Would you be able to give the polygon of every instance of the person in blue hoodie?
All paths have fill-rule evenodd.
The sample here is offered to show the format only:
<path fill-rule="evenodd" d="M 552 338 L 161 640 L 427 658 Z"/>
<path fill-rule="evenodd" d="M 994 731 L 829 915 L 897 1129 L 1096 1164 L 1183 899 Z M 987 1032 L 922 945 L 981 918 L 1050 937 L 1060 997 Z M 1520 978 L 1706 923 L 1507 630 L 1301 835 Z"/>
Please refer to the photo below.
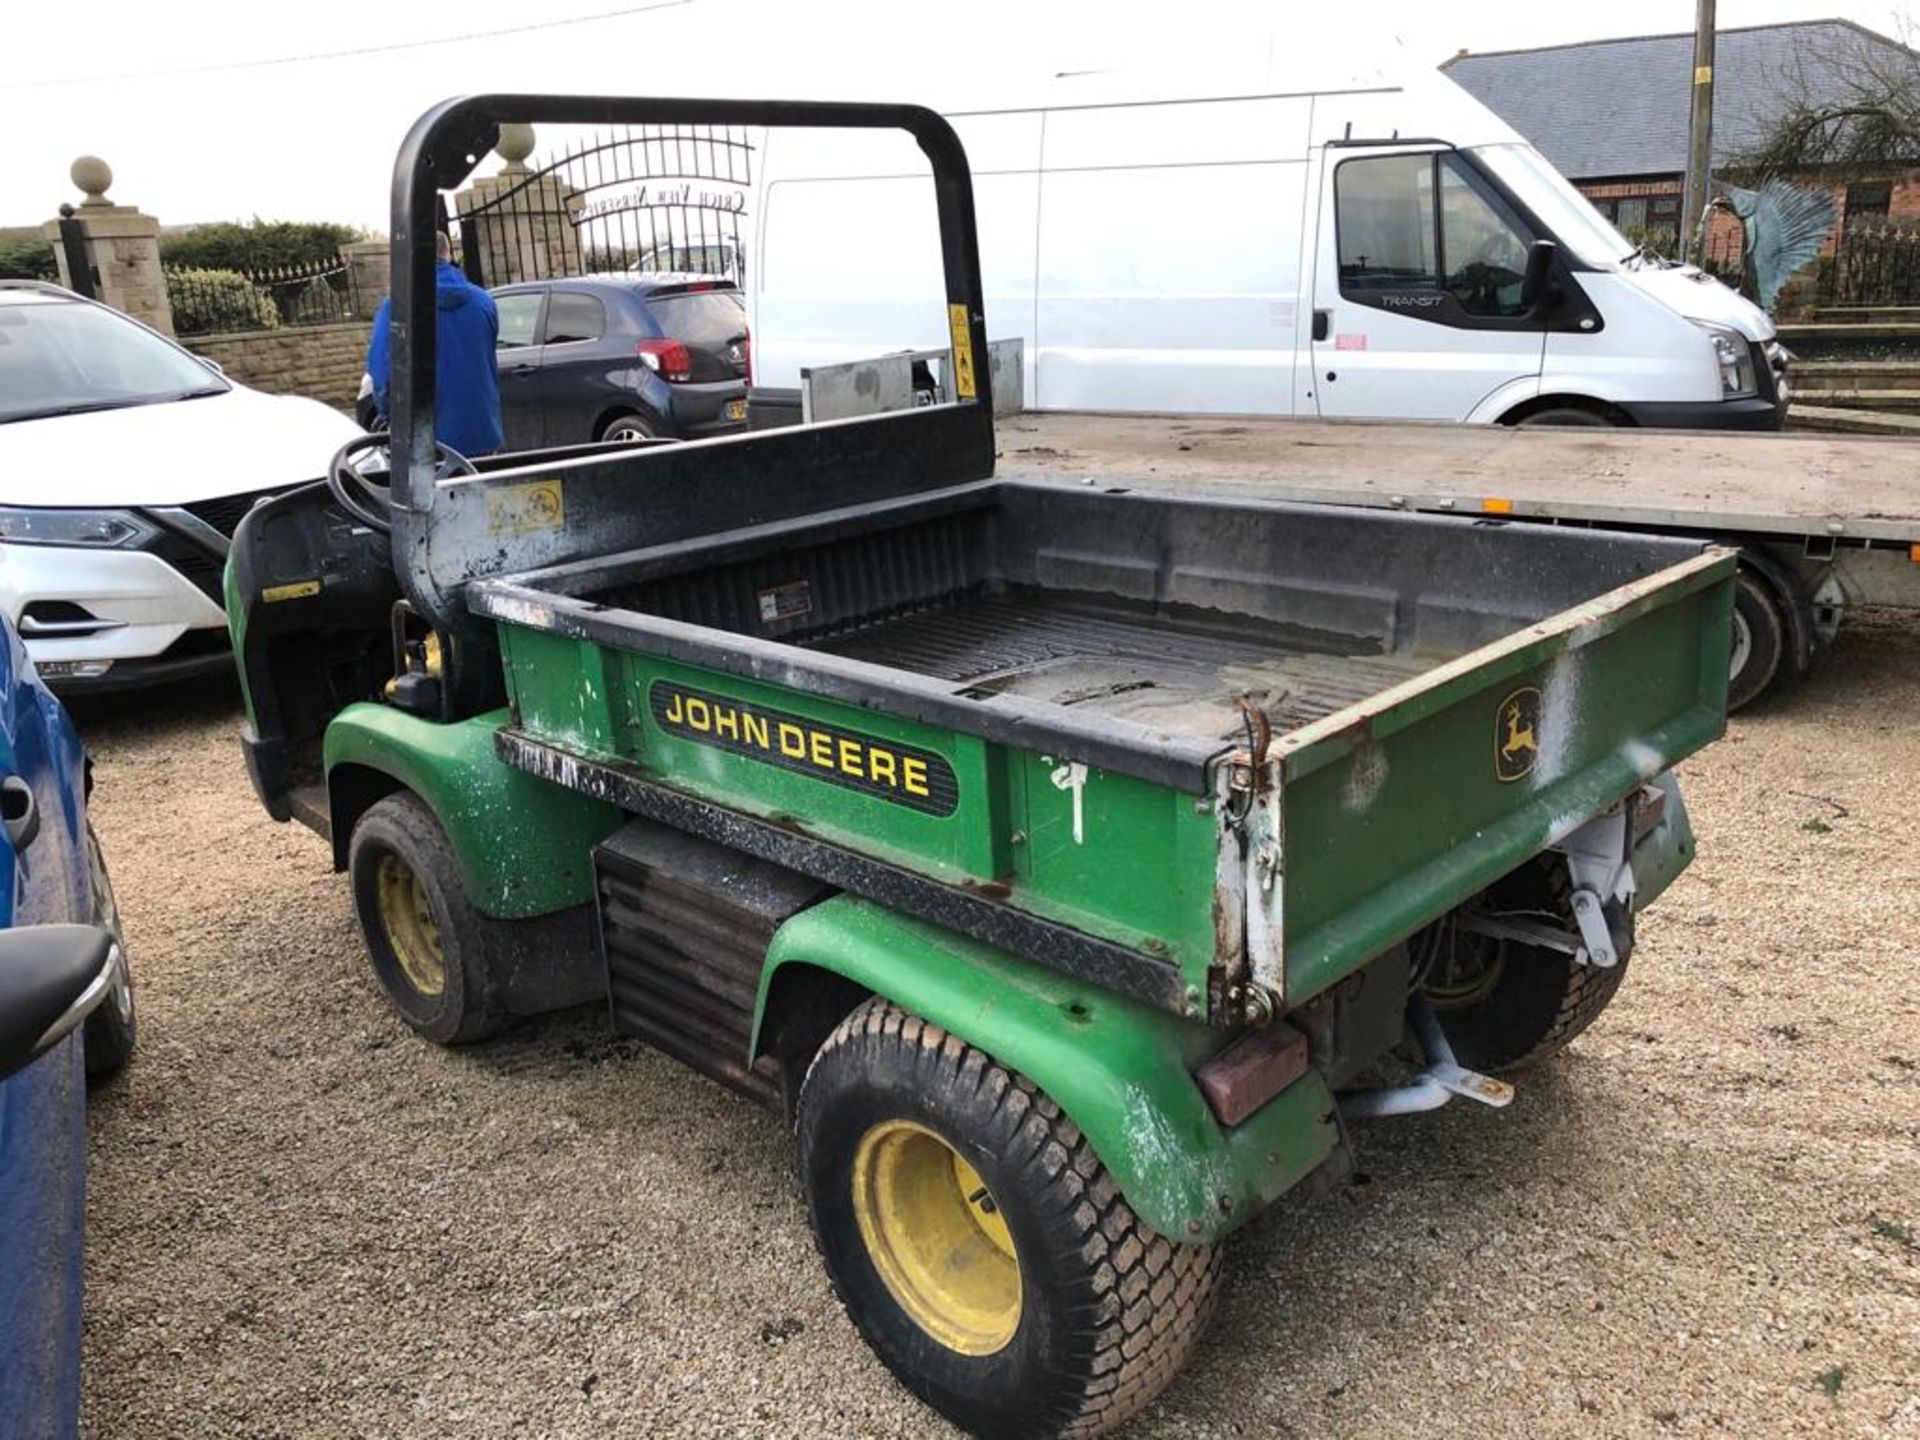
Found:
<path fill-rule="evenodd" d="M 499 327 L 496 303 L 485 290 L 473 284 L 451 261 L 451 246 L 446 233 L 436 233 L 437 346 L 434 399 L 436 440 L 467 458 L 485 455 L 501 449 L 503 432 L 495 353 Z M 374 316 L 365 368 L 372 381 L 375 411 L 383 421 L 390 417 L 390 299 L 383 299 Z"/>

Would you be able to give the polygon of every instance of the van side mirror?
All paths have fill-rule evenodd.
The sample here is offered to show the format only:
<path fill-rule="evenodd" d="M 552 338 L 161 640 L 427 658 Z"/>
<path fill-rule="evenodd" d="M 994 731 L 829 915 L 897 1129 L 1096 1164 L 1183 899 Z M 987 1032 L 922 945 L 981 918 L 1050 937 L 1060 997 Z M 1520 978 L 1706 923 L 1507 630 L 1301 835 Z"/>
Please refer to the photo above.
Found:
<path fill-rule="evenodd" d="M 122 963 L 112 932 L 93 925 L 47 924 L 0 931 L 0 1079 L 23 1068 L 73 1033 L 108 995 Z"/>
<path fill-rule="evenodd" d="M 1550 240 L 1541 239 L 1533 241 L 1528 250 L 1520 297 L 1522 305 L 1527 312 L 1536 313 L 1547 307 L 1550 300 L 1550 280 L 1557 255 L 1557 244 Z"/>

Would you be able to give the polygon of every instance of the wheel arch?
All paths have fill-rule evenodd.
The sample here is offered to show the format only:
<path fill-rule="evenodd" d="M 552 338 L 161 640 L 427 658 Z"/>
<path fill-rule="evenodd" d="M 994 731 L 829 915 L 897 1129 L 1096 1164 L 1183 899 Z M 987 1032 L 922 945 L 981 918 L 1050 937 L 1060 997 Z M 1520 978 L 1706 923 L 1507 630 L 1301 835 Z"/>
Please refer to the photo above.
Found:
<path fill-rule="evenodd" d="M 1633 428 L 1635 423 L 1626 412 L 1610 402 L 1589 395 L 1565 392 L 1552 392 L 1535 395 L 1509 407 L 1500 414 L 1496 423 L 1505 426 L 1517 425 L 1534 415 L 1557 409 L 1581 410 L 1596 415 L 1612 425 L 1624 428 Z"/>
<path fill-rule="evenodd" d="M 1212 1242 L 1233 1230 L 1328 1159 L 1340 1140 L 1333 1100 L 1321 1077 L 1311 1071 L 1232 1131 L 1221 1128 L 1190 1072 L 1223 1038 L 1205 1026 L 1158 1011 L 955 934 L 851 897 L 837 895 L 787 920 L 775 935 L 762 970 L 750 1042 L 751 1060 L 771 1051 L 800 1004 L 839 987 L 838 997 L 879 995 L 948 1031 L 1044 1089 L 1084 1133 L 1133 1209 L 1152 1228 L 1176 1241 Z"/>
<path fill-rule="evenodd" d="M 495 753 L 494 736 L 507 717 L 500 710 L 455 723 L 429 721 L 386 706 L 364 703 L 348 707 L 329 725 L 324 748 L 331 838 L 336 871 L 344 868 L 353 827 L 369 807 L 402 789 L 417 796 L 441 824 L 458 859 L 469 900 L 484 915 L 497 919 L 530 919 L 587 904 L 593 899 L 592 848 L 621 822 L 616 808 L 510 767 Z"/>
<path fill-rule="evenodd" d="M 666 422 L 652 407 L 635 395 L 608 402 L 596 416 L 591 431 L 592 440 L 598 441 L 616 420 L 629 416 L 642 420 L 658 437 L 666 433 Z"/>
<path fill-rule="evenodd" d="M 386 796 L 409 788 L 397 776 L 372 764 L 344 762 L 329 769 L 327 779 L 330 836 L 335 872 L 346 870 L 351 833 L 366 812 Z"/>

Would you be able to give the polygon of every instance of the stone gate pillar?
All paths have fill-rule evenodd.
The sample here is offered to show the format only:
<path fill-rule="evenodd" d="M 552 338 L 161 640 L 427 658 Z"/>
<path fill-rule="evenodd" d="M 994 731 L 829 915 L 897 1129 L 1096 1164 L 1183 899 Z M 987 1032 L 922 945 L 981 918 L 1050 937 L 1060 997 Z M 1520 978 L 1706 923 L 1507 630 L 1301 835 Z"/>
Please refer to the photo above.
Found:
<path fill-rule="evenodd" d="M 167 335 L 173 334 L 171 306 L 160 262 L 158 220 L 133 206 L 112 204 L 105 194 L 114 179 L 110 167 L 98 157 L 82 156 L 73 163 L 69 176 L 85 197 L 72 214 L 81 222 L 96 297 Z M 74 288 L 57 220 L 45 223 L 42 232 L 55 249 L 62 284 Z"/>
<path fill-rule="evenodd" d="M 341 247 L 339 253 L 348 270 L 350 292 L 356 317 L 370 319 L 381 301 L 389 295 L 391 287 L 391 246 L 386 240 L 352 242 Z"/>
<path fill-rule="evenodd" d="M 558 173 L 532 171 L 525 162 L 536 141 L 531 125 L 503 124 L 495 151 L 505 163 L 496 175 L 477 180 L 455 196 L 463 252 L 477 246 L 481 273 L 487 286 L 580 273 L 582 259 L 574 220 L 579 195 Z"/>

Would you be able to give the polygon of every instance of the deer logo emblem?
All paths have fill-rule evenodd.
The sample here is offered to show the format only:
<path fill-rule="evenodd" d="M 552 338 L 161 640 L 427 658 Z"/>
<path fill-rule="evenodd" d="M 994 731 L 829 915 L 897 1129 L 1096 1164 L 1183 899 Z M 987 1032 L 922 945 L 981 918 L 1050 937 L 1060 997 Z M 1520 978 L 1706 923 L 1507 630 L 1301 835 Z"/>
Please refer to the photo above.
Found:
<path fill-rule="evenodd" d="M 1498 706 L 1496 714 L 1494 768 L 1497 779 L 1503 782 L 1514 782 L 1533 772 L 1539 754 L 1540 692 L 1536 687 L 1525 687 L 1509 694 Z"/>

